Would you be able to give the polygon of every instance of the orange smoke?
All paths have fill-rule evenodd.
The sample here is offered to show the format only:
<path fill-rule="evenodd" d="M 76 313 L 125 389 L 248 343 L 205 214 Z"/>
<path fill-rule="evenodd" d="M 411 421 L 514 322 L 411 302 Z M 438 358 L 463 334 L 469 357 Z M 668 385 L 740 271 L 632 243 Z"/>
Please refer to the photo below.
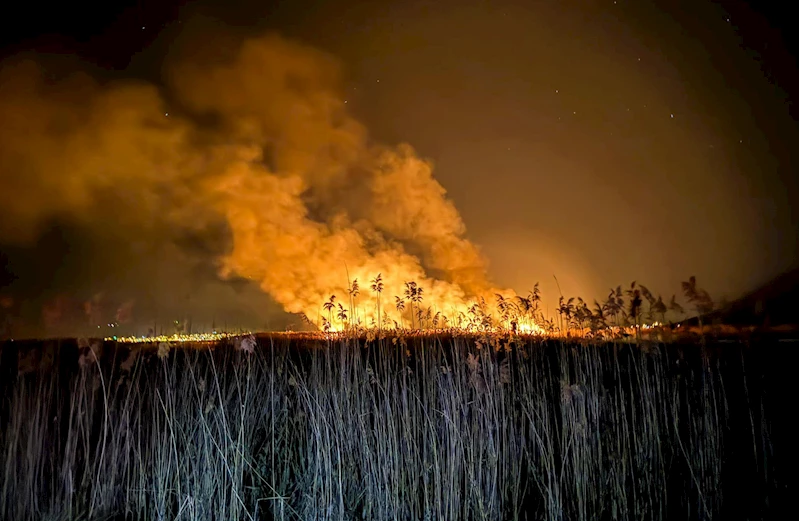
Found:
<path fill-rule="evenodd" d="M 314 322 L 337 314 L 321 306 L 334 294 L 350 316 L 366 325 L 376 322 L 378 300 L 391 321 L 410 320 L 410 307 L 440 312 L 453 320 L 479 296 L 494 304 L 494 293 L 513 294 L 492 288 L 486 275 L 486 264 L 478 248 L 465 238 L 465 227 L 459 213 L 433 175 L 431 163 L 417 157 L 410 146 L 388 147 L 371 143 L 363 126 L 348 114 L 338 88 L 338 68 L 334 60 L 321 52 L 272 36 L 246 41 L 227 59 L 205 60 L 202 55 L 176 63 L 168 71 L 165 92 L 151 85 L 128 83 L 101 85 L 81 74 L 58 82 L 47 81 L 35 62 L 16 60 L 3 65 L 0 74 L 0 153 L 5 160 L 0 169 L 2 219 L 0 232 L 5 239 L 30 240 L 45 220 L 64 213 L 91 222 L 96 219 L 95 202 L 104 197 L 119 198 L 118 221 L 146 227 L 156 222 L 202 231 L 207 224 L 224 218 L 232 244 L 219 262 L 221 276 L 236 275 L 255 281 L 290 313 L 303 313 Z M 394 307 L 395 296 L 403 297 L 409 280 L 423 288 L 422 298 L 401 312 Z M 380 273 L 384 287 L 380 295 L 370 290 L 369 283 Z M 360 295 L 350 298 L 353 280 L 360 283 Z"/>

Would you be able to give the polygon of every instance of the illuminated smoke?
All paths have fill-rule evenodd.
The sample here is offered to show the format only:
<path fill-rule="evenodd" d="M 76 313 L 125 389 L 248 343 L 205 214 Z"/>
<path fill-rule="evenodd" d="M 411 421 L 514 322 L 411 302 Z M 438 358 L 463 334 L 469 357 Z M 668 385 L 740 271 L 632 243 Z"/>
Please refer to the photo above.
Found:
<path fill-rule="evenodd" d="M 97 220 L 97 202 L 109 198 L 115 201 L 115 225 L 145 228 L 160 223 L 201 233 L 223 218 L 232 242 L 219 262 L 221 276 L 237 275 L 253 280 L 289 312 L 306 314 L 312 321 L 328 314 L 320 306 L 334 293 L 347 308 L 349 281 L 359 280 L 358 316 L 365 321 L 374 317 L 375 299 L 368 282 L 380 272 L 384 283 L 382 306 L 395 320 L 400 318 L 393 306 L 394 295 L 403 295 L 404 283 L 412 280 L 424 289 L 422 306 L 452 317 L 476 296 L 494 297 L 478 247 L 467 240 L 460 215 L 432 174 L 432 166 L 406 145 L 393 148 L 371 143 L 364 127 L 348 115 L 338 87 L 338 70 L 334 60 L 318 51 L 272 36 L 246 41 L 229 59 L 186 58 L 168 68 L 166 91 L 144 83 L 99 84 L 83 74 L 49 82 L 34 61 L 17 60 L 6 63 L 0 71 L 0 152 L 4 160 L 0 170 L 1 235 L 5 240 L 30 241 L 48 218 L 64 214 L 89 222 Z"/>

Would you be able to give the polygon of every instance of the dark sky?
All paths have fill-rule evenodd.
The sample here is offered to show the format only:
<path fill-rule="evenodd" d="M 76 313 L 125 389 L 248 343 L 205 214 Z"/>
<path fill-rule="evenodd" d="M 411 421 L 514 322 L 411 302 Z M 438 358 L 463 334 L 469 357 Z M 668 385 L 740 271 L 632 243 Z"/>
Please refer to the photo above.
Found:
<path fill-rule="evenodd" d="M 42 8 L 30 2 L 13 18 L 3 16 L 4 57 L 26 50 L 81 56 L 81 68 L 100 78 L 138 78 L 160 83 L 163 59 L 188 35 L 214 34 L 220 26 L 237 35 L 255 35 L 271 29 L 335 55 L 342 62 L 347 104 L 375 140 L 390 144 L 406 142 L 435 163 L 435 174 L 461 212 L 468 234 L 490 261 L 490 276 L 500 285 L 524 291 L 540 280 L 546 294 L 557 294 L 552 275 L 557 275 L 563 292 L 601 298 L 609 287 L 636 279 L 667 295 L 679 291 L 679 282 L 694 274 L 713 295 L 735 298 L 795 264 L 797 251 L 796 111 L 797 73 L 794 42 L 784 41 L 789 7 L 737 2 L 542 1 L 242 2 L 183 2 L 143 0 L 99 8 L 92 4 Z M 39 239 L 38 246 L 2 246 L 19 292 L 51 293 L 60 285 L 98 284 L 94 274 L 72 275 L 85 256 L 80 244 L 100 241 L 58 224 L 58 241 Z M 253 308 L 274 310 L 276 306 L 247 289 L 230 291 L 232 301 L 245 297 Z M 29 260 L 53 248 L 60 253 L 34 268 Z M 213 267 L 195 266 L 199 273 L 213 273 Z M 153 266 L 143 262 L 142 275 Z"/>

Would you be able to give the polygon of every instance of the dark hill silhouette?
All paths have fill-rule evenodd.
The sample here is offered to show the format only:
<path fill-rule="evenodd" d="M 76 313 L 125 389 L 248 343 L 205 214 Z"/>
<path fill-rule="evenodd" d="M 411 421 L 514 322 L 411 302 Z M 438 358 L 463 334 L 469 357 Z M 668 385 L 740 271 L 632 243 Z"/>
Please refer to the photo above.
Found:
<path fill-rule="evenodd" d="M 703 318 L 703 323 L 719 323 L 735 326 L 760 326 L 769 327 L 790 325 L 799 327 L 799 267 L 794 267 L 750 293 Z"/>

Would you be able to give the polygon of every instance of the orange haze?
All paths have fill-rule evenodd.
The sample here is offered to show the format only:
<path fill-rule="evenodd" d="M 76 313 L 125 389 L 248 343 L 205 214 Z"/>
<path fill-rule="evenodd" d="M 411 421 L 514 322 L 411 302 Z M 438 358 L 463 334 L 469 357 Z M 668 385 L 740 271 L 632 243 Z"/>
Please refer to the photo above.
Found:
<path fill-rule="evenodd" d="M 65 214 L 80 220 L 108 219 L 97 214 L 97 201 L 109 197 L 120 200 L 114 224 L 147 227 L 163 224 L 200 233 L 222 219 L 229 230 L 231 247 L 218 260 L 220 276 L 235 275 L 253 280 L 289 312 L 306 314 L 314 322 L 329 314 L 321 306 L 332 295 L 349 309 L 348 284 L 357 278 L 361 293 L 354 308 L 365 325 L 375 318 L 376 296 L 369 283 L 380 272 L 383 283 L 381 306 L 394 321 L 400 318 L 394 304 L 394 296 L 404 296 L 405 282 L 414 281 L 423 289 L 421 306 L 454 317 L 478 295 L 494 301 L 494 293 L 512 294 L 492 287 L 479 249 L 465 237 L 464 221 L 433 175 L 431 163 L 417 156 L 409 145 L 389 147 L 371 143 L 364 127 L 349 115 L 339 90 L 339 71 L 334 59 L 318 51 L 272 35 L 245 41 L 227 56 L 197 54 L 174 62 L 166 71 L 166 88 L 135 82 L 101 84 L 82 73 L 53 81 L 36 62 L 22 58 L 7 61 L 0 70 L 0 156 L 4 157 L 0 172 L 0 207 L 5 208 L 0 234 L 21 244 L 32 240 L 47 220 Z"/>

